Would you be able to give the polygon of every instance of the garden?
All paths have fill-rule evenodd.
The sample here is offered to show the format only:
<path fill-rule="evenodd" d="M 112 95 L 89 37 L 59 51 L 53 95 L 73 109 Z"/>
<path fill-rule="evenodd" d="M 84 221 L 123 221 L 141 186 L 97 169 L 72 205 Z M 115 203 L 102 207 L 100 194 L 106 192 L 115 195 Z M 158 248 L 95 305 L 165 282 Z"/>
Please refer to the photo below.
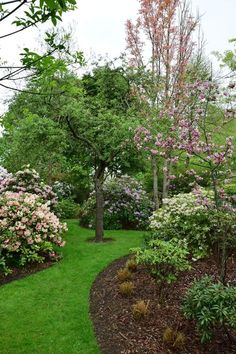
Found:
<path fill-rule="evenodd" d="M 15 1 L 0 4 L 1 21 L 11 17 L 14 30 L 5 36 L 14 35 L 29 28 L 52 22 L 54 28 L 45 32 L 39 52 L 24 48 L 20 56 L 20 66 L 0 66 L 4 71 L 0 86 L 14 91 L 1 117 L 0 160 L 0 354 L 65 354 L 70 353 L 137 354 L 236 354 L 236 156 L 234 145 L 236 134 L 236 39 L 229 40 L 232 49 L 216 54 L 221 76 L 213 70 L 210 60 L 205 54 L 200 36 L 201 17 L 193 15 L 190 3 L 184 0 L 163 0 L 137 1 L 139 8 L 137 18 L 126 22 L 126 52 L 116 59 L 98 58 L 90 62 L 80 50 L 75 49 L 73 34 L 59 28 L 63 13 L 75 11 L 76 3 L 72 0 L 50 1 L 21 2 L 13 9 Z M 23 4 L 28 7 L 21 17 L 13 17 Z M 9 82 L 22 85 L 8 87 Z"/>

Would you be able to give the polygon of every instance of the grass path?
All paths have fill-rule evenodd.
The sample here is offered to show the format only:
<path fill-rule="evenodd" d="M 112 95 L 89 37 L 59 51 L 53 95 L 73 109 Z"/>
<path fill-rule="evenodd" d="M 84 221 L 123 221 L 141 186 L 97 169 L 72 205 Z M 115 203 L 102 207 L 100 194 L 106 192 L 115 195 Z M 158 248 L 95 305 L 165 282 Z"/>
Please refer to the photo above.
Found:
<path fill-rule="evenodd" d="M 0 288 L 0 354 L 96 354 L 100 353 L 96 343 L 89 314 L 89 293 L 91 285 L 97 274 L 112 261 L 128 253 L 129 248 L 139 246 L 143 232 L 129 231 L 106 231 L 106 236 L 113 237 L 116 241 L 102 244 L 96 244 L 85 242 L 87 238 L 93 236 L 93 231 L 79 228 L 78 221 L 69 221 L 69 231 L 66 238 L 67 244 L 63 251 L 64 258 L 59 264 L 23 279 L 8 284 Z"/>

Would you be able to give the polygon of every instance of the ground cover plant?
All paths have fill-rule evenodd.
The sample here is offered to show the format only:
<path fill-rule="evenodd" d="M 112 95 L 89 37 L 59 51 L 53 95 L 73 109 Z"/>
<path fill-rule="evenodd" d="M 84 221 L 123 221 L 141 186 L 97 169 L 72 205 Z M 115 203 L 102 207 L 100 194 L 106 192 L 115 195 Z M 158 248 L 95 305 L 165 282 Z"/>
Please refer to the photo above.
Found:
<path fill-rule="evenodd" d="M 1 353 L 5 354 L 16 353 L 67 353 L 96 354 L 100 353 L 93 330 L 89 312 L 89 297 L 91 285 L 98 273 L 114 260 L 128 253 L 131 247 L 137 247 L 141 241 L 142 233 L 135 231 L 107 231 L 105 236 L 114 238 L 114 242 L 106 242 L 98 244 L 85 241 L 93 235 L 93 231 L 84 229 L 78 227 L 78 221 L 68 221 L 69 230 L 66 236 L 66 244 L 63 250 L 63 260 L 48 269 L 25 278 L 0 287 L 0 341 Z"/>

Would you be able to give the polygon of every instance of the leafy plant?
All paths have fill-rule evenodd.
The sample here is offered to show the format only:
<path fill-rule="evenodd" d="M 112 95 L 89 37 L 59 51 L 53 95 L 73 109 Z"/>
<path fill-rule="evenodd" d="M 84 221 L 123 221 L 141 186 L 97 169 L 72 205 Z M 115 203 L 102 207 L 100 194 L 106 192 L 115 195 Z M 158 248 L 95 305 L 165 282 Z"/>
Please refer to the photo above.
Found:
<path fill-rule="evenodd" d="M 236 287 L 226 286 L 219 282 L 214 284 L 212 277 L 207 276 L 198 281 L 195 281 L 188 291 L 184 300 L 183 311 L 186 318 L 195 320 L 196 322 L 197 328 L 201 336 L 201 341 L 204 342 L 210 340 L 215 329 L 220 328 L 230 337 L 230 329 L 236 329 Z"/>
<path fill-rule="evenodd" d="M 130 250 L 135 253 L 137 262 L 139 264 L 144 264 L 149 270 L 152 276 L 156 278 L 158 282 L 165 283 L 170 283 L 176 280 L 176 277 L 179 272 L 190 269 L 190 264 L 187 258 L 189 253 L 186 242 L 180 240 L 174 239 L 167 241 L 157 239 L 149 241 L 145 248 L 138 248 Z"/>

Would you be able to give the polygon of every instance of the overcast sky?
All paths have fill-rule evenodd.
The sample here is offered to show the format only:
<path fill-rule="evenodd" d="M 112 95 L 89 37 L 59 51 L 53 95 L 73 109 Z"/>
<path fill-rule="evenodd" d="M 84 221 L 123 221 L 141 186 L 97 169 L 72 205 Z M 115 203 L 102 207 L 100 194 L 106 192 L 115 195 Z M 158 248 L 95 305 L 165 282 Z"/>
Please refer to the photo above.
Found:
<path fill-rule="evenodd" d="M 108 54 L 110 58 L 118 55 L 125 50 L 125 23 L 128 18 L 134 19 L 137 13 L 138 7 L 138 0 L 78 0 L 78 10 L 65 15 L 63 21 L 63 25 L 76 27 L 75 39 L 80 49 L 84 51 L 87 56 L 91 52 L 104 55 Z M 195 13 L 198 11 L 202 16 L 201 21 L 206 43 L 206 50 L 209 55 L 213 51 L 218 51 L 222 52 L 230 47 L 227 40 L 236 37 L 236 23 L 235 19 L 236 11 L 236 0 L 192 0 L 192 8 Z M 0 42 L 0 57 L 16 64 L 20 48 L 24 46 L 36 48 L 37 46 L 38 31 L 31 29 Z M 0 27 L 0 34 L 5 33 L 11 28 L 5 24 Z M 0 91 L 2 99 L 6 97 L 7 91 Z M 0 106 L 1 112 L 4 106 Z"/>

